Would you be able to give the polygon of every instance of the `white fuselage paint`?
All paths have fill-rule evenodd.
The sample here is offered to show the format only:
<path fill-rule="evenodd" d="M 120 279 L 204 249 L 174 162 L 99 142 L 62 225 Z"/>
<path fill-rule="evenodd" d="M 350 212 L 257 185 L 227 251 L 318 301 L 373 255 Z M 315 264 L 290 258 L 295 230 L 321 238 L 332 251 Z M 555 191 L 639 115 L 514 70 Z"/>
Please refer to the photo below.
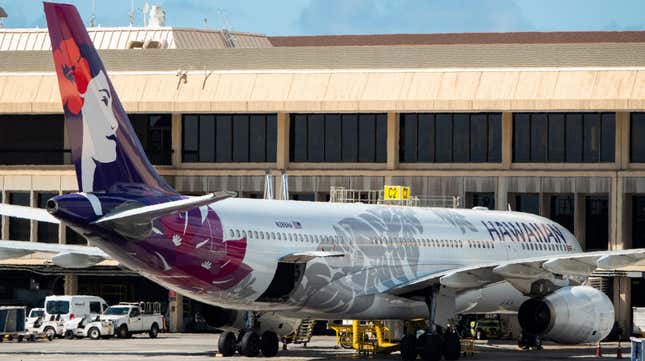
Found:
<path fill-rule="evenodd" d="M 519 212 L 461 209 L 404 207 L 384 205 L 347 204 L 245 199 L 226 199 L 210 205 L 222 221 L 225 241 L 246 237 L 248 241 L 244 262 L 254 269 L 242 288 L 208 294 L 187 295 L 208 303 L 235 309 L 272 310 L 296 317 L 387 319 L 405 319 L 428 316 L 425 303 L 384 293 L 389 289 L 429 274 L 472 265 L 543 256 L 580 252 L 581 248 L 574 236 L 563 227 L 543 217 Z M 344 253 L 343 257 L 314 259 L 307 264 L 305 276 L 288 301 L 284 303 L 269 303 L 256 301 L 271 284 L 280 257 L 306 251 L 334 251 Z M 457 311 L 470 312 L 515 311 L 526 297 L 505 282 L 481 290 L 467 291 L 457 296 Z"/>

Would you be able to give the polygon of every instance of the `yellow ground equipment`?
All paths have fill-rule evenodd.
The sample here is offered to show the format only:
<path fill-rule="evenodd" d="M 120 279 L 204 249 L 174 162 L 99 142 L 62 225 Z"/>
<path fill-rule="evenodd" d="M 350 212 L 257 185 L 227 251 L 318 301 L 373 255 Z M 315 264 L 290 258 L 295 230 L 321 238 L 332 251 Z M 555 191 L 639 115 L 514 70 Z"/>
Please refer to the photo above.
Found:
<path fill-rule="evenodd" d="M 376 353 L 384 353 L 388 354 L 399 349 L 399 344 L 391 341 L 391 330 L 383 325 L 381 321 L 368 321 L 361 325 L 361 321 L 353 320 L 351 325 L 330 325 L 329 327 L 335 331 L 336 335 L 337 344 L 342 347 L 348 349 L 352 348 L 356 350 L 360 353 L 366 356 L 372 355 Z"/>
<path fill-rule="evenodd" d="M 474 339 L 470 338 L 465 338 L 460 340 L 461 344 L 461 350 L 463 357 L 472 356 L 470 357 L 475 356 L 476 352 L 475 351 L 475 346 L 474 348 L 475 343 Z"/>

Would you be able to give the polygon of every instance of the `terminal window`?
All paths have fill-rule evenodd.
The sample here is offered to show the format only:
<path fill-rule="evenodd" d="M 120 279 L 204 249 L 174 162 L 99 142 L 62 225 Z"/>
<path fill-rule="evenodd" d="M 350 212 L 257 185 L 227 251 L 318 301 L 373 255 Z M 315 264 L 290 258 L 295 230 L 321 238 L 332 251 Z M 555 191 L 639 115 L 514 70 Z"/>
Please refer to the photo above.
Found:
<path fill-rule="evenodd" d="M 517 113 L 513 114 L 513 158 L 515 162 L 586 163 L 613 162 L 615 145 L 615 113 Z"/>
<path fill-rule="evenodd" d="M 56 224 L 44 222 L 37 222 L 37 241 L 47 243 L 58 243 L 58 232 L 59 226 Z M 47 206 L 47 202 L 49 199 L 58 195 L 58 193 L 40 192 L 37 195 L 37 199 L 38 207 L 45 209 Z"/>
<path fill-rule="evenodd" d="M 466 195 L 466 207 L 470 208 L 478 206 L 482 207 L 486 207 L 491 210 L 495 209 L 495 192 L 467 192 Z"/>
<path fill-rule="evenodd" d="M 200 115 L 183 115 L 182 162 L 216 162 L 220 163 L 239 162 L 276 162 L 277 120 L 276 114 L 204 114 Z"/>
<path fill-rule="evenodd" d="M 290 130 L 290 161 L 295 162 L 346 162 L 379 163 L 386 162 L 387 124 L 387 115 L 367 113 L 363 114 L 333 114 L 292 114 Z"/>
<path fill-rule="evenodd" d="M 609 199 L 607 195 L 590 195 L 585 198 L 585 233 L 584 242 L 586 251 L 593 251 L 608 250 L 609 244 Z"/>
<path fill-rule="evenodd" d="M 152 164 L 159 165 L 170 165 L 172 160 L 172 145 L 171 118 L 171 114 L 129 114 L 128 116 L 145 152 Z"/>
<path fill-rule="evenodd" d="M 645 162 L 645 143 L 643 140 L 645 137 L 645 113 L 641 112 L 635 112 L 631 114 L 630 145 L 630 162 L 641 163 Z"/>
<path fill-rule="evenodd" d="M 44 115 L 0 115 L 0 164 L 7 165 L 53 165 L 65 163 L 65 154 L 70 152 L 64 149 L 64 119 L 62 114 L 46 114 Z"/>
<path fill-rule="evenodd" d="M 452 162 L 459 163 L 482 162 L 501 162 L 501 113 L 401 113 L 400 124 L 399 158 L 401 162 L 430 162 L 441 163 Z"/>
<path fill-rule="evenodd" d="M 29 241 L 30 239 L 30 221 L 26 219 L 22 219 L 14 217 L 9 217 L 9 234 L 10 240 Z M 9 195 L 9 204 L 30 207 L 30 192 L 10 192 Z"/>

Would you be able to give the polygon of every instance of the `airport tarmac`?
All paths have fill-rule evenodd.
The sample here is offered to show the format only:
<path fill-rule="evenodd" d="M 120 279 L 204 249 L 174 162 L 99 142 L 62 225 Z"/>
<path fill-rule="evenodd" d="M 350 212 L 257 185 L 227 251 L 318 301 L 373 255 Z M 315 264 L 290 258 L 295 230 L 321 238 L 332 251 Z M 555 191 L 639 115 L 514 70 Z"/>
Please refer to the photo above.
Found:
<path fill-rule="evenodd" d="M 75 340 L 58 339 L 51 342 L 47 341 L 27 342 L 0 342 L 0 360 L 17 361 L 51 361 L 55 360 L 74 361 L 161 361 L 180 360 L 197 361 L 212 360 L 216 355 L 218 334 L 161 334 L 157 340 L 142 336 L 135 336 L 128 340 L 115 339 L 94 341 L 89 339 Z M 478 343 L 476 347 L 477 355 L 473 357 L 462 357 L 462 360 L 566 360 L 584 358 L 595 358 L 595 346 L 563 346 L 547 343 L 543 351 L 520 351 L 512 341 L 491 341 Z M 335 349 L 335 337 L 318 336 L 313 338 L 306 348 L 301 345 L 289 345 L 288 351 L 280 351 L 277 357 L 270 360 L 335 360 L 340 359 L 355 360 L 370 359 L 357 357 L 356 353 L 351 350 Z M 616 343 L 608 343 L 604 346 L 603 355 L 604 359 L 616 359 Z M 398 353 L 388 356 L 378 355 L 375 359 L 392 360 L 399 360 Z M 623 343 L 623 359 L 629 359 L 629 343 Z M 248 360 L 244 357 L 231 357 L 226 360 Z M 264 359 L 259 357 L 255 360 Z"/>

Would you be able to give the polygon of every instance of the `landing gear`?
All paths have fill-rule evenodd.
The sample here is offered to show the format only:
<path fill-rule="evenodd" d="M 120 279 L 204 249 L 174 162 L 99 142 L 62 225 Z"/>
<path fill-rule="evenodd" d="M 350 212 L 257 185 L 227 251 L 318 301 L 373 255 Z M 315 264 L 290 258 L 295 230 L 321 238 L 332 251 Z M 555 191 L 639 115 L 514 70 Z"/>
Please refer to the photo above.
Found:
<path fill-rule="evenodd" d="M 272 331 L 266 331 L 262 334 L 261 341 L 261 350 L 262 354 L 266 357 L 272 357 L 277 355 L 279 347 L 279 339 L 276 333 Z"/>
<path fill-rule="evenodd" d="M 400 346 L 402 359 L 406 361 L 415 360 L 418 354 L 424 361 L 440 361 L 442 357 L 449 361 L 458 360 L 461 354 L 461 346 L 459 334 L 452 328 L 448 328 L 444 331 L 436 324 L 437 306 L 437 300 L 439 296 L 439 286 L 431 288 L 426 292 L 425 297 L 426 304 L 428 308 L 429 318 L 428 326 L 425 332 L 415 339 L 413 335 L 409 334 L 402 339 Z"/>
<path fill-rule="evenodd" d="M 542 350 L 541 340 L 538 335 L 534 335 L 523 330 L 520 334 L 518 340 L 518 347 L 524 350 L 534 349 L 538 350 Z"/>
<path fill-rule="evenodd" d="M 260 350 L 260 338 L 257 333 L 253 330 L 247 330 L 241 335 L 241 339 L 239 343 L 240 353 L 247 357 L 255 357 L 259 354 Z"/>
<path fill-rule="evenodd" d="M 445 359 L 449 361 L 458 360 L 461 354 L 461 345 L 460 338 L 458 332 L 452 329 L 448 329 L 444 335 L 443 346 L 442 352 Z"/>
<path fill-rule="evenodd" d="M 426 333 L 424 338 L 419 337 L 419 346 L 422 348 L 419 353 L 422 360 L 429 361 L 440 361 L 442 356 L 442 337 L 437 333 Z"/>
<path fill-rule="evenodd" d="M 229 357 L 234 355 L 236 350 L 236 345 L 237 341 L 234 333 L 229 331 L 228 331 L 221 334 L 218 343 L 218 350 L 220 354 L 225 357 Z"/>
<path fill-rule="evenodd" d="M 401 339 L 400 343 L 400 347 L 401 357 L 403 361 L 409 361 L 416 360 L 417 356 L 417 351 L 416 340 L 415 336 L 411 335 L 406 335 Z"/>
<path fill-rule="evenodd" d="M 265 331 L 261 338 L 256 331 L 252 329 L 242 329 L 237 337 L 233 332 L 228 331 L 221 334 L 218 343 L 218 351 L 222 356 L 227 357 L 233 356 L 237 351 L 240 355 L 248 357 L 257 357 L 261 352 L 264 357 L 272 357 L 276 356 L 279 350 L 279 337 L 274 331 Z"/>

